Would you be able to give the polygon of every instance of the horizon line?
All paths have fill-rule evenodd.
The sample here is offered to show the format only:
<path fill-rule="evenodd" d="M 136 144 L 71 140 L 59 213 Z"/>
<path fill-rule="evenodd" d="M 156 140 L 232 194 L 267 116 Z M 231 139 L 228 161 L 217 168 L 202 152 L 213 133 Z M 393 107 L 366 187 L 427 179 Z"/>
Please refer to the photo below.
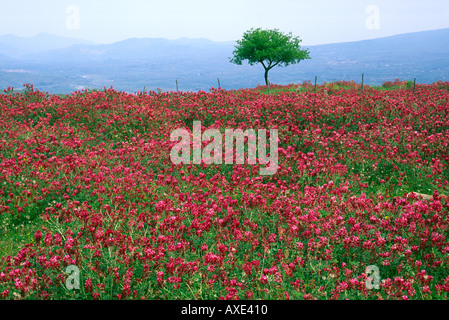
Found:
<path fill-rule="evenodd" d="M 70 37 L 65 35 L 61 35 L 44 32 L 40 32 L 30 36 L 19 36 L 11 33 L 5 34 L 0 34 L 0 37 L 11 36 L 24 39 L 31 39 L 36 37 L 40 35 L 47 35 L 51 36 L 64 38 L 69 39 L 73 39 L 82 41 L 89 42 L 93 45 L 108 45 L 117 43 L 133 39 L 158 39 L 170 41 L 189 40 L 204 40 L 217 43 L 229 43 L 238 41 L 236 40 L 232 40 L 218 41 L 207 38 L 201 37 L 182 37 L 176 38 L 154 37 L 131 37 L 111 42 L 103 43 L 76 37 Z M 449 27 L 444 27 L 446 28 L 431 29 L 409 32 L 400 33 L 391 35 L 350 41 L 330 42 L 314 44 L 313 45 L 301 44 L 303 46 L 317 46 L 333 44 L 351 43 L 358 42 L 389 38 L 409 34 L 413 34 L 444 30 L 449 29 Z"/>

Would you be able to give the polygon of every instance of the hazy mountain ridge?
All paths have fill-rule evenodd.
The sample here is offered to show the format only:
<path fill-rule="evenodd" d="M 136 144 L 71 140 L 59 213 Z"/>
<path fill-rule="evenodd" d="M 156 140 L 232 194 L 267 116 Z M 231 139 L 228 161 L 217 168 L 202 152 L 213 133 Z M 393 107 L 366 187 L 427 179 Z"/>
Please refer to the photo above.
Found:
<path fill-rule="evenodd" d="M 236 42 L 216 42 L 206 39 L 186 39 L 170 40 L 162 38 L 132 38 L 109 44 L 93 44 L 83 40 L 53 36 L 44 34 L 31 38 L 20 38 L 12 36 L 0 36 L 0 88 L 11 86 L 20 89 L 24 83 L 33 83 L 36 88 L 54 93 L 66 93 L 84 88 L 100 88 L 112 86 L 116 89 L 130 92 L 141 91 L 145 86 L 147 90 L 176 90 L 175 81 L 178 80 L 180 90 L 205 90 L 218 86 L 217 78 L 220 78 L 221 87 L 228 89 L 252 87 L 263 83 L 263 68 L 259 66 L 237 66 L 229 62 Z M 340 80 L 350 80 L 361 81 L 361 74 L 365 73 L 365 82 L 373 85 L 398 78 L 402 80 L 412 80 L 415 76 L 420 83 L 431 83 L 439 80 L 448 81 L 449 71 L 449 28 L 368 40 L 311 46 L 303 45 L 302 48 L 309 48 L 311 59 L 283 68 L 275 68 L 270 71 L 270 82 L 281 84 L 298 83 L 318 77 L 319 83 Z"/>
<path fill-rule="evenodd" d="M 15 58 L 17 57 L 22 58 L 28 58 L 34 54 L 68 47 L 78 44 L 94 44 L 93 42 L 85 40 L 73 38 L 58 36 L 45 33 L 40 33 L 35 36 L 26 38 L 27 37 L 20 37 L 12 35 L 6 35 L 0 36 L 0 53 Z"/>

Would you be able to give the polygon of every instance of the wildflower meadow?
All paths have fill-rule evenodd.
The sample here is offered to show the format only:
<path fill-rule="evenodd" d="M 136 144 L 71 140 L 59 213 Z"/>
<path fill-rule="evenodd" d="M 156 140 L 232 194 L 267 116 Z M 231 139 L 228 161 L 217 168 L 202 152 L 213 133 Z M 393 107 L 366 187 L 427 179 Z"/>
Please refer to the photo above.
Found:
<path fill-rule="evenodd" d="M 351 82 L 338 82 L 315 87 L 309 83 L 288 86 L 274 85 L 241 90 L 211 89 L 207 92 L 121 92 L 113 89 L 76 91 L 69 95 L 56 95 L 36 90 L 29 84 L 19 93 L 7 88 L 0 97 L 0 298 L 9 300 L 114 299 L 282 300 L 380 299 L 387 300 L 446 300 L 449 294 L 449 83 L 417 84 L 413 89 L 406 82 L 394 81 L 379 87 L 361 86 Z M 267 132 L 276 132 L 277 159 L 274 174 L 259 174 L 267 165 L 258 161 L 248 162 L 248 137 L 244 138 L 245 161 L 236 161 L 239 155 L 234 151 L 234 161 L 205 162 L 204 154 L 211 151 L 207 141 L 199 141 L 203 157 L 196 161 L 173 163 L 170 154 L 177 142 L 170 138 L 176 129 L 188 133 L 211 130 L 225 141 L 225 128 Z M 271 143 L 258 141 L 257 148 L 269 156 Z M 192 138 L 189 157 L 195 157 Z"/>

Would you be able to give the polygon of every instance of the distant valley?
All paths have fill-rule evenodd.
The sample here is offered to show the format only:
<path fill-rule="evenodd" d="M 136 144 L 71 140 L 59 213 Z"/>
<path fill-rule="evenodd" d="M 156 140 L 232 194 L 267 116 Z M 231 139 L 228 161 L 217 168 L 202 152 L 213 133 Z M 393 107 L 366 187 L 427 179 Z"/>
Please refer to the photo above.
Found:
<path fill-rule="evenodd" d="M 237 66 L 229 62 L 235 42 L 216 42 L 205 39 L 185 39 L 171 40 L 160 38 L 134 38 L 110 44 L 97 44 L 82 40 L 62 37 L 46 34 L 40 34 L 31 38 L 22 38 L 10 35 L 0 36 L 0 90 L 12 85 L 16 89 L 21 89 L 24 83 L 32 83 L 36 89 L 53 93 L 68 93 L 86 88 L 93 89 L 101 89 L 112 86 L 116 89 L 132 93 L 143 89 L 155 91 L 159 89 L 165 91 L 176 90 L 176 80 L 181 91 L 189 91 L 208 90 L 212 87 L 218 87 L 218 77 L 222 88 L 229 89 L 236 89 L 256 86 L 263 83 L 263 66 Z M 418 83 L 431 83 L 439 80 L 449 81 L 449 29 L 444 29 L 404 34 L 388 37 L 361 41 L 310 46 L 302 45 L 310 51 L 311 59 L 285 68 L 275 68 L 270 71 L 270 82 L 279 84 L 301 83 L 308 80 L 313 81 L 316 75 L 319 83 L 341 80 L 360 82 L 362 72 L 365 76 L 365 83 L 369 85 L 380 85 L 384 81 L 417 79 Z"/>

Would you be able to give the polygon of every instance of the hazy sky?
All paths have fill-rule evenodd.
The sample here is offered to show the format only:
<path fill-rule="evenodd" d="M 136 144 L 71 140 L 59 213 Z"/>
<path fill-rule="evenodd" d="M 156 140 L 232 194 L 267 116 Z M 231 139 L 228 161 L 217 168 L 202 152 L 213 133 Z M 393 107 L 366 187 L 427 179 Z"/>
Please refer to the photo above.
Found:
<path fill-rule="evenodd" d="M 27 37 L 42 32 L 90 40 L 100 43 L 109 43 L 133 37 L 160 37 L 175 39 L 183 37 L 194 38 L 206 38 L 218 41 L 238 40 L 246 30 L 252 27 L 277 28 L 284 32 L 291 32 L 302 39 L 306 45 L 359 40 L 410 32 L 445 28 L 449 27 L 449 0 L 290 0 L 195 0 L 191 1 L 179 0 L 67 0 L 0 0 L 0 35 L 11 34 Z"/>

